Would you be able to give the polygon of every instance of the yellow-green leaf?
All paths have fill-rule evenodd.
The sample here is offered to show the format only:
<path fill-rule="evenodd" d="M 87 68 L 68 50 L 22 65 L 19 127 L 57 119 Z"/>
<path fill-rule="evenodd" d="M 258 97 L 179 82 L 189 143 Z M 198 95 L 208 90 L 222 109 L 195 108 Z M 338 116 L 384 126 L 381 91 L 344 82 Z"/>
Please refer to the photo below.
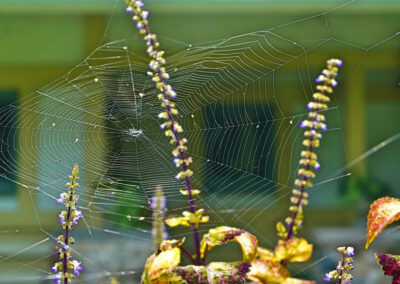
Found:
<path fill-rule="evenodd" d="M 184 239 L 179 240 L 174 240 L 164 241 L 160 246 L 159 250 L 148 258 L 145 265 L 144 271 L 142 275 L 142 283 L 147 284 L 164 284 L 179 283 L 179 279 L 170 271 L 178 266 L 181 260 L 181 254 L 179 246 L 183 243 Z"/>
<path fill-rule="evenodd" d="M 188 226 L 190 225 L 189 221 L 187 217 L 173 217 L 165 220 L 166 224 L 171 227 L 179 226 L 180 225 L 184 226 Z"/>
<path fill-rule="evenodd" d="M 305 239 L 301 238 L 293 238 L 287 241 L 279 240 L 278 244 L 275 248 L 275 256 L 277 261 L 298 262 L 303 262 L 308 260 L 312 256 L 313 245 L 308 243 Z"/>
<path fill-rule="evenodd" d="M 221 245 L 228 242 L 233 241 L 237 242 L 241 246 L 243 258 L 244 262 L 252 261 L 255 257 L 257 252 L 257 241 L 256 237 L 244 230 L 236 228 L 224 226 L 221 226 L 216 228 L 209 230 L 208 234 L 204 235 L 202 240 L 200 249 L 201 257 L 205 257 L 204 256 L 206 250 L 211 250 L 213 247 Z"/>
<path fill-rule="evenodd" d="M 258 247 L 257 250 L 257 258 L 261 260 L 271 261 L 272 262 L 277 262 L 277 261 L 274 254 L 275 253 L 270 250 L 266 249 L 267 248 Z"/>
<path fill-rule="evenodd" d="M 249 273 L 247 274 L 247 278 L 256 283 L 263 284 L 270 284 L 283 283 L 290 275 L 289 271 L 283 266 L 277 262 L 273 262 L 262 260 L 252 260 Z"/>
<path fill-rule="evenodd" d="M 400 218 L 400 199 L 393 198 L 389 197 L 385 197 L 377 200 L 372 203 L 369 211 L 367 225 L 367 235 L 365 248 L 368 249 L 369 246 L 381 232 L 385 227 Z"/>

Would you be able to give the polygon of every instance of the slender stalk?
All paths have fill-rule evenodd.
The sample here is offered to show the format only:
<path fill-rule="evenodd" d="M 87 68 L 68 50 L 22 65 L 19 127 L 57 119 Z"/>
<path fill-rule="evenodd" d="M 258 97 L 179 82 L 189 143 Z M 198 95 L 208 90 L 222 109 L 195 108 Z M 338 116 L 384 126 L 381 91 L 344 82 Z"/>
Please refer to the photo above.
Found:
<path fill-rule="evenodd" d="M 160 66 L 166 63 L 162 56 L 163 52 L 158 49 L 159 44 L 156 40 L 156 36 L 152 34 L 147 20 L 149 12 L 141 10 L 144 2 L 137 0 L 127 0 L 128 5 L 127 12 L 136 14 L 133 18 L 137 23 L 137 26 L 140 32 L 147 41 L 148 52 L 151 58 L 153 58 L 152 62 L 156 65 L 150 68 L 155 71 L 157 75 L 152 79 L 156 82 L 157 87 L 161 92 L 162 99 L 165 106 L 166 118 L 170 124 L 173 140 L 178 151 L 178 155 L 182 163 L 182 168 L 184 173 L 188 172 L 187 162 L 185 154 L 182 148 L 182 141 L 179 136 L 176 126 L 180 127 L 174 118 L 171 105 L 169 98 L 173 92 L 171 87 L 165 83 L 165 79 L 169 77 L 164 68 Z M 195 257 L 194 264 L 201 264 L 200 249 L 200 239 L 197 227 L 197 224 L 191 223 L 190 226 L 193 237 Z M 193 197 L 193 188 L 189 176 L 185 174 L 184 179 L 185 186 L 187 190 L 188 200 L 188 208 L 191 213 L 195 213 L 196 209 Z"/>
<path fill-rule="evenodd" d="M 341 265 L 338 267 L 342 267 L 339 270 L 339 276 L 337 284 L 341 284 L 342 282 L 344 268 L 343 268 L 345 265 L 345 261 L 346 255 L 344 252 L 342 256 Z"/>
<path fill-rule="evenodd" d="M 292 220 L 288 227 L 288 232 L 287 236 L 285 240 L 287 241 L 291 239 L 294 235 L 294 231 L 295 221 L 299 210 L 297 210 L 292 213 Z M 300 188 L 300 195 L 296 204 L 296 206 L 300 209 L 301 206 L 302 208 L 302 204 L 306 187 L 303 184 Z M 309 138 L 310 144 L 307 149 L 310 152 L 314 151 L 313 150 L 312 142 L 314 138 L 315 137 L 311 136 Z M 301 180 L 306 181 L 309 179 L 306 175 L 301 175 Z M 310 170 L 311 165 L 308 162 L 306 165 L 306 170 Z M 312 121 L 313 123 L 317 121 L 315 116 Z M 315 110 L 315 111 L 318 116 L 319 113 L 319 109 Z M 313 131 L 317 130 L 316 129 L 313 125 L 312 130 Z M 324 82 L 324 86 L 328 86 L 326 82 Z M 316 102 L 320 103 L 320 99 Z M 324 94 L 324 91 L 320 93 Z"/>
<path fill-rule="evenodd" d="M 303 140 L 303 145 L 306 146 L 306 150 L 301 153 L 302 158 L 299 163 L 305 167 L 298 170 L 299 179 L 296 179 L 295 184 L 299 189 L 293 189 L 294 196 L 291 202 L 295 204 L 295 206 L 291 206 L 288 210 L 292 211 L 291 218 L 287 221 L 288 225 L 285 240 L 286 242 L 293 238 L 296 233 L 297 228 L 301 226 L 303 216 L 298 214 L 302 211 L 303 204 L 307 204 L 307 194 L 304 190 L 312 185 L 310 179 L 315 177 L 315 175 L 311 170 L 312 165 L 317 171 L 319 168 L 319 164 L 317 161 L 317 155 L 313 152 L 314 148 L 319 146 L 319 139 L 323 136 L 318 131 L 319 129 L 326 130 L 326 125 L 321 121 L 325 121 L 325 116 L 319 112 L 327 108 L 326 103 L 330 101 L 328 94 L 333 92 L 333 87 L 337 86 L 336 78 L 338 70 L 338 66 L 342 66 L 342 61 L 338 59 L 329 59 L 327 62 L 327 69 L 324 69 L 321 75 L 316 80 L 317 83 L 324 83 L 316 86 L 318 91 L 313 94 L 315 101 L 308 104 L 308 109 L 311 110 L 308 115 L 313 120 L 304 120 L 299 127 L 307 127 L 311 129 L 307 131 L 304 134 L 308 139 Z"/>
<path fill-rule="evenodd" d="M 63 259 L 63 272 L 65 276 L 68 272 L 68 261 L 67 256 L 68 255 L 64 254 Z M 68 238 L 69 240 L 69 226 L 67 225 L 65 228 L 65 238 L 64 243 L 66 248 L 67 247 L 69 243 Z M 71 206 L 69 206 L 67 210 L 66 223 L 69 224 L 70 223 L 71 211 Z M 70 190 L 70 194 L 69 203 L 70 205 L 72 203 L 73 195 Z M 64 278 L 64 284 L 68 284 L 68 278 Z"/>

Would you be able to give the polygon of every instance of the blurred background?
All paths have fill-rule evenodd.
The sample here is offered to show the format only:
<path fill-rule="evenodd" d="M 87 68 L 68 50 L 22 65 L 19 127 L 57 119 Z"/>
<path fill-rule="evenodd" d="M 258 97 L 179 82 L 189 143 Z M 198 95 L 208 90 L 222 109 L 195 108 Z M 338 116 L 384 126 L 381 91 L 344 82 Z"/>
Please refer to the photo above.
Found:
<path fill-rule="evenodd" d="M 302 235 L 315 244 L 313 260 L 290 269 L 295 277 L 313 279 L 320 283 L 325 273 L 334 268 L 339 257 L 336 246 L 351 245 L 356 247 L 354 283 L 392 283 L 388 277 L 383 277 L 373 257 L 374 252 L 400 253 L 396 243 L 400 238 L 397 225 L 386 230 L 368 251 L 364 250 L 367 211 L 371 202 L 381 196 L 399 197 L 400 117 L 400 2 L 395 0 L 378 1 L 216 0 L 212 1 L 170 0 L 149 0 L 147 7 L 151 14 L 151 26 L 166 53 L 173 86 L 181 96 L 178 100 L 182 113 L 181 121 L 193 146 L 188 150 L 194 157 L 195 184 L 205 192 L 198 203 L 211 214 L 211 227 L 224 224 L 245 228 L 257 235 L 262 246 L 271 247 L 276 240 L 274 223 L 286 217 L 301 144 L 301 133 L 297 126 L 304 117 L 306 104 L 311 96 L 314 80 L 325 66 L 326 58 L 337 57 L 345 62 L 338 79 L 339 86 L 327 115 L 329 128 L 318 151 L 323 168 L 311 190 Z M 178 192 L 180 185 L 172 179 L 176 170 L 172 165 L 162 166 L 172 158 L 168 142 L 158 130 L 156 93 L 147 75 L 144 43 L 124 10 L 124 2 L 111 0 L 0 0 L 0 112 L 1 116 L 0 209 L 0 283 L 51 283 L 50 268 L 57 259 L 54 239 L 60 232 L 57 215 L 61 208 L 54 204 L 75 161 L 82 169 L 82 209 L 86 219 L 77 229 L 76 257 L 82 261 L 86 271 L 75 283 L 138 283 L 144 261 L 152 251 L 151 231 L 152 213 L 148 204 L 158 185 L 162 186 L 168 201 L 168 215 L 176 216 L 185 205 Z M 227 249 L 215 249 L 209 260 L 240 258 L 240 251 L 233 245 Z M 168 231 L 173 238 L 186 233 L 190 246 L 190 234 L 180 228 Z M 130 129 L 143 131 L 144 135 L 126 133 Z M 100 80 L 102 88 L 92 85 Z"/>

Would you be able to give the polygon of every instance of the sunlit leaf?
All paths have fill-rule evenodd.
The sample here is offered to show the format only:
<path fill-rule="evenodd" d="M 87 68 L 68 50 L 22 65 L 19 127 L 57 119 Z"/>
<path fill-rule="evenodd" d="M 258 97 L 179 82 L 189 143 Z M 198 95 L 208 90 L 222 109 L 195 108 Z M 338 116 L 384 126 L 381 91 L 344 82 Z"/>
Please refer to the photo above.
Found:
<path fill-rule="evenodd" d="M 244 230 L 239 229 L 225 226 L 222 226 L 209 230 L 208 234 L 204 235 L 202 240 L 200 250 L 202 258 L 207 250 L 211 250 L 213 247 L 221 245 L 231 241 L 234 241 L 240 244 L 242 251 L 243 257 L 243 261 L 246 262 L 253 260 L 255 258 L 257 251 L 257 241 L 256 237 Z"/>
<path fill-rule="evenodd" d="M 400 200 L 395 198 L 388 197 L 384 197 L 377 200 L 372 203 L 369 212 L 368 216 L 367 229 L 367 235 L 365 248 L 368 249 L 369 246 L 381 232 L 385 227 L 400 218 Z"/>
<path fill-rule="evenodd" d="M 393 278 L 393 282 L 391 283 L 399 284 L 400 282 L 400 256 L 398 255 L 384 254 L 375 254 L 375 257 L 382 270 L 383 270 L 385 275 L 392 276 Z"/>
<path fill-rule="evenodd" d="M 173 227 L 181 225 L 184 226 L 188 226 L 190 225 L 189 221 L 187 217 L 170 217 L 172 218 L 167 218 L 165 221 L 168 226 Z"/>
<path fill-rule="evenodd" d="M 172 240 L 164 241 L 160 246 L 159 250 L 148 258 L 145 265 L 144 271 L 142 275 L 142 282 L 145 284 L 161 284 L 184 283 L 178 281 L 182 280 L 171 272 L 174 268 L 178 266 L 181 260 L 181 252 L 179 246 L 183 243 L 184 239 L 180 240 Z"/>
<path fill-rule="evenodd" d="M 289 262 L 303 262 L 308 260 L 312 256 L 313 245 L 308 243 L 305 239 L 301 238 L 293 238 L 287 241 L 279 240 L 278 244 L 275 248 L 275 256 L 278 262 L 283 260 Z"/>
<path fill-rule="evenodd" d="M 182 267 L 178 267 L 173 270 L 174 273 L 189 283 L 211 283 L 215 284 L 222 283 L 245 283 L 246 274 L 249 271 L 250 263 L 233 263 L 217 262 L 213 262 L 207 266 L 200 266 L 190 265 Z"/>
<path fill-rule="evenodd" d="M 277 261 L 275 256 L 274 252 L 265 248 L 259 247 L 257 249 L 257 258 L 261 260 L 263 260 L 275 262 Z"/>
<path fill-rule="evenodd" d="M 284 283 L 285 279 L 287 279 L 290 275 L 289 271 L 283 266 L 277 262 L 273 262 L 262 260 L 255 260 L 251 262 L 250 272 L 246 275 L 248 279 L 256 283 L 263 284 L 269 284 Z"/>

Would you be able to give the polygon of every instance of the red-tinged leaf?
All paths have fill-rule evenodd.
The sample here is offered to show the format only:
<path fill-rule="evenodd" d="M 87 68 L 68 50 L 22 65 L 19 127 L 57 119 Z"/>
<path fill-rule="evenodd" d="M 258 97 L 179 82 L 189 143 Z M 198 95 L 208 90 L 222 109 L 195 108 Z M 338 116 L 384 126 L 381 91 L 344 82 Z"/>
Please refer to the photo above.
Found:
<path fill-rule="evenodd" d="M 393 281 L 392 283 L 396 284 L 400 284 L 400 256 L 398 255 L 384 254 L 375 254 L 375 257 L 382 270 L 383 270 L 385 275 L 391 276 L 393 277 Z"/>
<path fill-rule="evenodd" d="M 250 267 L 250 263 L 235 263 L 217 262 L 213 262 L 206 266 L 202 266 L 190 265 L 182 267 L 179 266 L 172 270 L 172 272 L 179 276 L 189 284 L 210 283 L 216 284 L 237 283 L 245 283 L 245 279 Z"/>
<path fill-rule="evenodd" d="M 370 209 L 368 216 L 367 231 L 367 235 L 365 248 L 368 249 L 369 246 L 381 232 L 385 227 L 400 218 L 400 199 L 393 198 L 389 197 L 385 197 L 377 200 L 372 203 Z"/>

